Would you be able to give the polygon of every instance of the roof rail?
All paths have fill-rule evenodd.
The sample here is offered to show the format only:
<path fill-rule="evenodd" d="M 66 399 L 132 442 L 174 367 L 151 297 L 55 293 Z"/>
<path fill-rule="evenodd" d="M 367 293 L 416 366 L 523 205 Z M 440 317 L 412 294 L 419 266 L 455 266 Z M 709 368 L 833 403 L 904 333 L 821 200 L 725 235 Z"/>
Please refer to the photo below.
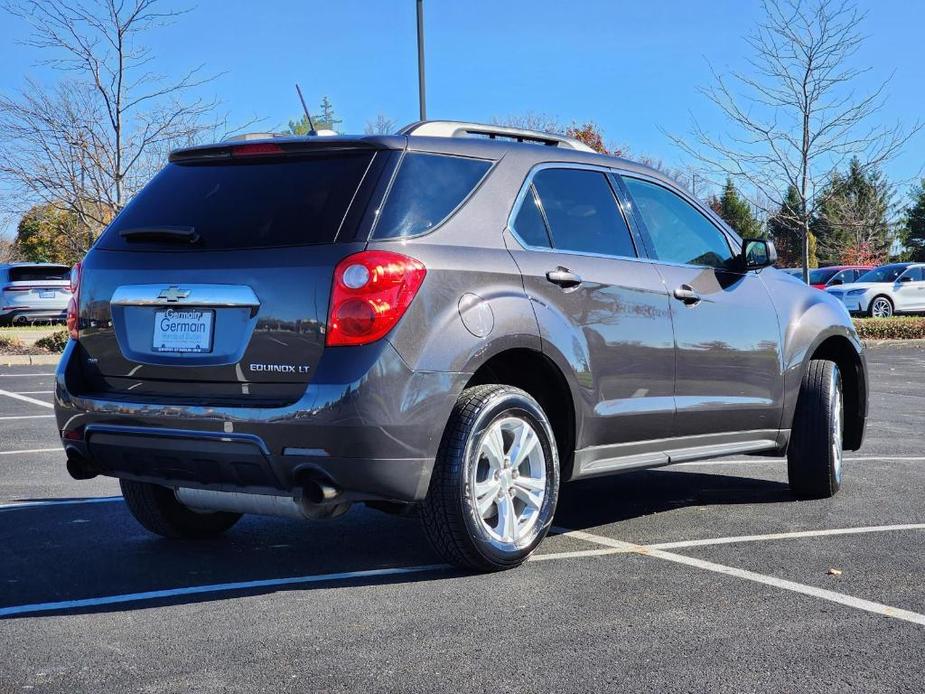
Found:
<path fill-rule="evenodd" d="M 505 126 L 453 121 L 417 121 L 403 128 L 397 134 L 407 136 L 460 137 L 482 136 L 491 139 L 503 139 L 534 144 L 567 148 L 587 152 L 595 152 L 592 148 L 577 139 L 561 135 L 539 131 L 515 128 Z"/>

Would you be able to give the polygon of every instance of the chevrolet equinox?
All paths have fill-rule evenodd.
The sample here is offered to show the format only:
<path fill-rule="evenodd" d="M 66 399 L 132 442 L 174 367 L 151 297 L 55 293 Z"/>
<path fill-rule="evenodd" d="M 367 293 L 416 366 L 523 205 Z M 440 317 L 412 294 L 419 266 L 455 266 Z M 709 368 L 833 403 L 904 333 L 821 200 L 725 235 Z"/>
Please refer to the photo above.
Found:
<path fill-rule="evenodd" d="M 770 241 L 740 238 L 706 206 L 654 169 L 600 154 L 570 138 L 494 126 L 428 120 L 390 136 L 250 137 L 174 151 L 164 169 L 121 211 L 73 273 L 68 325 L 71 337 L 57 370 L 55 408 L 70 475 L 117 477 L 129 510 L 146 529 L 169 538 L 207 538 L 229 529 L 245 512 L 315 519 L 337 517 L 358 501 L 391 513 L 415 509 L 434 548 L 448 562 L 479 571 L 518 566 L 532 553 L 550 529 L 562 482 L 730 454 L 786 455 L 791 489 L 797 497 L 830 497 L 841 485 L 843 452 L 861 446 L 867 410 L 867 377 L 862 345 L 842 302 L 771 267 L 777 256 Z"/>

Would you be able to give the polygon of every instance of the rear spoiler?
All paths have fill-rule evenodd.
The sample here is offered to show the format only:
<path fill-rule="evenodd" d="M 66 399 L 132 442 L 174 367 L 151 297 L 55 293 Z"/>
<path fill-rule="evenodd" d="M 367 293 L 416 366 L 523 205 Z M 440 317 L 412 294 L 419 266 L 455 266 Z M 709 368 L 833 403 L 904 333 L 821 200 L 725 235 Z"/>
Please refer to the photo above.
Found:
<path fill-rule="evenodd" d="M 267 136 L 266 138 L 241 140 L 183 148 L 172 151 L 169 156 L 169 161 L 176 163 L 199 161 L 226 161 L 247 157 L 264 156 L 281 157 L 302 155 L 320 152 L 355 151 L 372 151 L 388 149 L 402 149 L 407 139 L 393 136 L 365 137 L 329 136 L 319 137 L 287 137 Z"/>

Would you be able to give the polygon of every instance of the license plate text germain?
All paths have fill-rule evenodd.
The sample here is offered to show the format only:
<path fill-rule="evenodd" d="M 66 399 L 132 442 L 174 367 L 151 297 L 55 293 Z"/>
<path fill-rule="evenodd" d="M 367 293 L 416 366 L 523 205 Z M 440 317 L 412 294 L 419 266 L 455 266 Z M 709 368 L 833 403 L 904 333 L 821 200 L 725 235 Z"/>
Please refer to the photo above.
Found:
<path fill-rule="evenodd" d="M 169 309 L 156 312 L 155 340 L 153 345 L 156 351 L 189 352 L 206 353 L 211 350 L 211 332 L 213 315 L 211 311 L 195 310 L 180 310 Z"/>

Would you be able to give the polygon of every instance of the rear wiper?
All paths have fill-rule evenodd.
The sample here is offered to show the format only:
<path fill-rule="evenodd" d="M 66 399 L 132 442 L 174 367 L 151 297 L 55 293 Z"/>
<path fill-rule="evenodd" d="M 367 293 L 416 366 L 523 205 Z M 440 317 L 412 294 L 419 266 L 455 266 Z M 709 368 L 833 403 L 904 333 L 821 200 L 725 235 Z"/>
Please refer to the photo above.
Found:
<path fill-rule="evenodd" d="M 127 241 L 162 241 L 195 244 L 201 239 L 193 226 L 148 226 L 123 229 L 119 231 L 120 236 Z"/>

